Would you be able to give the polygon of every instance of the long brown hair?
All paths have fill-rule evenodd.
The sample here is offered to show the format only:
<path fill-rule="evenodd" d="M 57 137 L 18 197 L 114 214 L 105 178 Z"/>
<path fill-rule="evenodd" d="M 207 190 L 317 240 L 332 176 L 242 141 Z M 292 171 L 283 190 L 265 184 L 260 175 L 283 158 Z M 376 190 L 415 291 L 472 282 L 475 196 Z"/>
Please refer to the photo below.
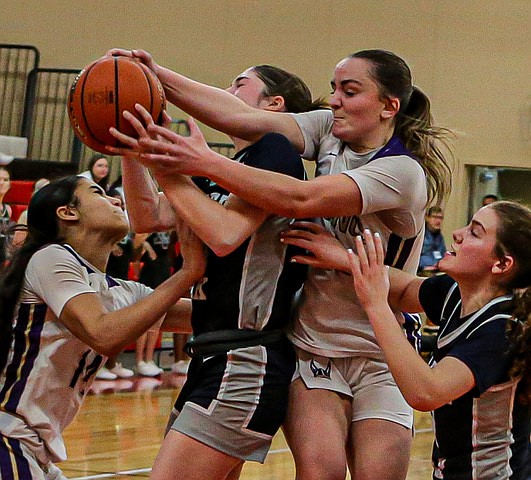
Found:
<path fill-rule="evenodd" d="M 531 209 L 516 202 L 500 201 L 490 204 L 487 208 L 491 208 L 496 212 L 498 221 L 496 236 L 495 254 L 500 258 L 506 255 L 512 256 L 515 262 L 516 271 L 504 287 L 514 291 L 514 305 L 513 318 L 508 327 L 508 333 L 511 344 L 511 352 L 513 356 L 513 364 L 509 373 L 512 378 L 523 377 L 519 387 L 519 398 L 522 403 L 531 404 L 531 264 L 531 253 L 529 249 L 531 242 Z"/>

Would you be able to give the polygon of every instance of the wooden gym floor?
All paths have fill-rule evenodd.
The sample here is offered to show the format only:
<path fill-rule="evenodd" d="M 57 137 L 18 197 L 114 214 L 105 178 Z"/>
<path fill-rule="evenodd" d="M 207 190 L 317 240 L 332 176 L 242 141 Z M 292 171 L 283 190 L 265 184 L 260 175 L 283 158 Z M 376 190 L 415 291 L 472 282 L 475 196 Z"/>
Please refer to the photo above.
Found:
<path fill-rule="evenodd" d="M 158 450 L 168 416 L 178 392 L 184 381 L 184 376 L 165 372 L 160 379 L 137 377 L 113 381 L 96 380 L 79 414 L 64 434 L 69 460 L 59 465 L 67 478 L 77 480 L 107 479 L 116 480 L 146 479 Z M 264 465 L 249 462 L 244 467 L 241 480 L 288 480 L 294 478 L 294 465 L 283 436 L 280 431 L 275 438 L 271 449 Z M 407 480 L 424 480 L 431 477 L 430 451 L 433 438 L 429 414 L 417 413 L 415 422 L 416 432 Z"/>

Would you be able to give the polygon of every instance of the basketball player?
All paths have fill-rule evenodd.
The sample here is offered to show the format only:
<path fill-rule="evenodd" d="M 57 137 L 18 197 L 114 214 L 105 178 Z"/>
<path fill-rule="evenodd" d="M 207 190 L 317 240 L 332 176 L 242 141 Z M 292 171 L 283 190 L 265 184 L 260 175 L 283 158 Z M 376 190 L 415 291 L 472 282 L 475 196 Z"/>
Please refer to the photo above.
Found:
<path fill-rule="evenodd" d="M 144 164 L 191 175 L 206 176 L 239 197 L 269 212 L 290 217 L 327 217 L 327 225 L 346 247 L 355 248 L 355 238 L 366 228 L 381 232 L 388 254 L 386 264 L 416 273 L 422 242 L 426 203 L 440 201 L 448 191 L 450 182 L 449 168 L 437 142 L 449 132 L 433 125 L 428 98 L 412 83 L 410 70 L 404 61 L 392 53 L 379 50 L 360 51 L 342 60 L 336 66 L 332 82 L 331 111 L 318 111 L 293 115 L 274 113 L 252 108 L 222 90 L 198 83 L 160 66 L 144 51 L 111 50 L 111 54 L 129 55 L 140 59 L 158 75 L 171 102 L 205 123 L 224 132 L 253 141 L 272 131 L 283 133 L 306 158 L 317 160 L 317 178 L 306 182 L 232 162 L 210 151 L 192 122 L 192 137 L 185 138 L 152 124 L 148 130 L 155 138 L 142 140 L 139 147 Z M 347 462 L 353 480 L 397 480 L 406 478 L 411 441 L 412 411 L 395 384 L 366 314 L 351 290 L 351 278 L 340 272 L 310 268 L 290 338 L 296 346 L 299 358 L 297 377 L 292 384 L 285 432 L 294 455 L 299 479 L 345 479 Z"/>
<path fill-rule="evenodd" d="M 184 259 L 184 268 L 154 291 L 138 283 L 111 278 L 104 273 L 109 255 L 115 244 L 128 232 L 128 222 L 116 199 L 106 196 L 102 188 L 89 180 L 76 175 L 50 183 L 32 197 L 28 211 L 28 238 L 0 278 L 0 479 L 44 480 L 64 479 L 59 469 L 51 463 L 66 460 L 66 452 L 61 433 L 77 413 L 97 371 L 107 356 L 117 353 L 147 330 L 167 312 L 165 324 L 175 326 L 190 313 L 176 304 L 180 297 L 186 294 L 192 283 L 203 275 L 204 257 L 201 245 L 193 234 L 184 228 L 180 230 Z"/>
<path fill-rule="evenodd" d="M 194 340 L 190 346 L 193 358 L 188 373 L 188 379 L 177 401 L 169 430 L 153 468 L 152 479 L 238 479 L 244 460 L 264 461 L 274 435 L 284 420 L 289 387 L 295 366 L 294 350 L 283 331 L 288 322 L 294 294 L 301 285 L 307 270 L 289 262 L 294 251 L 279 244 L 280 232 L 289 227 L 290 218 L 273 215 L 238 198 L 208 179 L 196 179 L 198 187 L 185 177 L 154 169 L 156 180 L 165 192 L 159 196 L 145 168 L 132 156 L 123 162 L 123 178 L 130 218 L 136 231 L 164 229 L 178 217 L 184 220 L 209 247 L 206 277 L 194 287 L 192 317 Z M 227 91 L 252 107 L 272 112 L 305 111 L 318 107 L 320 102 L 313 102 L 308 87 L 296 76 L 273 66 L 262 65 L 249 68 L 237 77 Z M 278 134 L 267 134 L 254 144 L 232 136 L 237 151 L 235 162 L 287 175 L 302 181 L 305 176 L 301 158 L 286 138 Z M 141 135 L 147 135 L 141 123 L 130 115 L 125 115 Z M 147 111 L 142 111 L 144 121 L 153 122 Z M 136 145 L 137 141 L 126 136 L 123 141 Z"/>
<path fill-rule="evenodd" d="M 356 239 L 357 255 L 350 253 L 350 266 L 345 249 L 327 232 L 313 225 L 311 234 L 302 224 L 284 236 L 285 243 L 305 248 L 310 254 L 306 257 L 297 257 L 299 262 L 352 272 L 357 297 L 367 313 L 394 378 L 409 404 L 421 411 L 434 410 L 436 444 L 433 452 L 434 466 L 433 479 L 456 480 L 529 479 L 525 472 L 530 463 L 526 451 L 529 442 L 530 424 L 531 383 L 519 382 L 520 377 L 531 379 L 531 352 L 528 347 L 531 337 L 531 256 L 528 249 L 531 239 L 531 209 L 512 202 L 497 202 L 478 210 L 469 225 L 454 232 L 452 248 L 440 261 L 439 267 L 446 275 L 426 279 L 384 267 L 384 254 L 381 237 L 367 231 Z M 424 311 L 432 321 L 440 326 L 436 348 L 430 367 L 406 343 L 387 302 L 390 282 L 389 302 L 392 307 L 414 312 Z"/>

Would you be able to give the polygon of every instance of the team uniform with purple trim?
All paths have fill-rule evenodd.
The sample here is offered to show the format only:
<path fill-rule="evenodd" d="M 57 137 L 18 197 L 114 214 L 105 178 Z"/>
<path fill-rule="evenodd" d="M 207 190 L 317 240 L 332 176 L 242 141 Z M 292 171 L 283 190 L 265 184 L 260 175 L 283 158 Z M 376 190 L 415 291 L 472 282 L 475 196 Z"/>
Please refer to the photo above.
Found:
<path fill-rule="evenodd" d="M 353 421 L 371 418 L 384 419 L 412 427 L 412 411 L 401 395 L 388 369 L 367 316 L 356 297 L 350 275 L 338 271 L 310 268 L 301 297 L 293 329 L 289 337 L 299 350 L 299 374 L 309 388 L 322 388 L 337 391 L 353 398 Z M 303 157 L 317 161 L 316 175 L 343 174 L 355 181 L 359 188 L 363 203 L 361 215 L 324 219 L 324 224 L 346 248 L 356 249 L 355 238 L 366 229 L 380 233 L 386 253 L 386 264 L 411 273 L 416 273 L 422 246 L 425 207 L 427 200 L 426 178 L 422 166 L 395 136 L 385 146 L 359 155 L 343 142 L 332 135 L 333 112 L 322 110 L 292 115 L 302 131 L 305 146 Z M 401 320 L 401 314 L 397 312 L 397 318 Z"/>
<path fill-rule="evenodd" d="M 194 287 L 192 297 L 192 321 L 194 336 L 189 348 L 197 352 L 192 359 L 187 378 L 169 421 L 169 427 L 195 439 L 219 451 L 240 459 L 263 462 L 269 449 L 273 437 L 284 420 L 286 411 L 288 390 L 295 367 L 295 353 L 283 330 L 289 323 L 293 297 L 302 284 L 306 271 L 305 266 L 289 263 L 295 249 L 280 242 L 280 232 L 288 228 L 292 220 L 271 214 L 242 245 L 225 257 L 218 257 L 209 249 L 205 277 Z M 237 153 L 235 160 L 254 167 L 283 173 L 301 179 L 305 176 L 302 160 L 286 138 L 278 134 L 267 134 L 259 141 Z M 230 193 L 208 179 L 200 179 L 197 184 L 212 198 L 223 205 Z"/>
<path fill-rule="evenodd" d="M 517 380 L 508 379 L 508 371 L 512 363 L 506 331 L 508 323 L 511 319 L 512 295 L 495 298 L 475 313 L 461 318 L 461 298 L 458 286 L 450 277 L 444 275 L 428 278 L 421 286 L 419 297 L 427 315 L 434 323 L 440 325 L 436 349 L 430 364 L 434 365 L 449 356 L 459 359 L 472 371 L 476 385 L 471 391 L 434 411 L 435 434 L 436 440 L 433 453 L 434 467 L 433 479 L 456 480 L 500 480 L 504 479 L 523 480 L 530 478 L 524 473 L 527 463 L 527 450 L 530 432 L 530 409 L 516 402 Z"/>
<path fill-rule="evenodd" d="M 106 311 L 114 311 L 130 305 L 150 294 L 151 289 L 135 282 L 116 279 L 104 274 L 81 257 L 68 245 L 52 244 L 41 249 L 33 255 L 27 267 L 19 301 L 13 322 L 14 336 L 6 367 L 0 378 L 0 479 L 17 478 L 31 480 L 50 478 L 61 478 L 51 463 L 66 460 L 66 452 L 62 433 L 76 415 L 97 371 L 106 359 L 71 333 L 59 319 L 64 306 L 71 299 L 83 293 L 96 293 L 101 299 Z"/>

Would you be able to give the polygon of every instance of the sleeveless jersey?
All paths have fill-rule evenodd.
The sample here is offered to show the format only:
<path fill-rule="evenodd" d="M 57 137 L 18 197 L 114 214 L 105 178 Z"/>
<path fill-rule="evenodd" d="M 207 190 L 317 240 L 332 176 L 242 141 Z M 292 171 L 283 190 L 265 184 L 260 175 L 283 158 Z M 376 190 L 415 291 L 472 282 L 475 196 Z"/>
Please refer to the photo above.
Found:
<path fill-rule="evenodd" d="M 365 154 L 357 154 L 344 143 L 332 135 L 333 115 L 330 111 L 320 110 L 293 115 L 301 130 L 305 143 L 304 158 L 317 160 L 317 175 L 343 174 L 353 179 L 360 189 L 363 205 L 361 215 L 323 219 L 324 223 L 345 247 L 355 249 L 355 236 L 362 235 L 364 228 L 380 233 L 386 252 L 386 264 L 416 274 L 421 249 L 424 230 L 424 214 L 427 197 L 426 177 L 419 163 L 396 136 L 381 148 Z M 383 360 L 383 355 L 377 343 L 368 318 L 357 300 L 350 275 L 338 271 L 310 268 L 301 297 L 293 329 L 290 338 L 300 348 L 315 354 L 330 357 L 363 356 Z"/>
<path fill-rule="evenodd" d="M 461 299 L 458 284 L 446 275 L 430 277 L 422 284 L 419 297 L 427 315 L 432 321 L 440 326 L 436 349 L 430 364 L 434 365 L 445 357 L 452 356 L 466 364 L 474 375 L 476 386 L 469 392 L 433 412 L 436 442 L 434 449 L 434 478 L 449 480 L 483 479 L 524 479 L 521 473 L 525 466 L 524 458 L 529 438 L 529 409 L 514 401 L 517 381 L 508 379 L 508 371 L 511 365 L 511 358 L 506 332 L 508 323 L 511 319 L 512 295 L 497 297 L 476 312 L 464 317 L 460 317 Z"/>
<path fill-rule="evenodd" d="M 192 319 L 193 331 L 196 336 L 202 333 L 226 329 L 272 330 L 285 327 L 289 320 L 289 315 L 294 294 L 301 286 L 306 270 L 303 266 L 290 263 L 290 258 L 297 249 L 280 244 L 280 232 L 289 227 L 292 219 L 271 215 L 264 222 L 248 239 L 234 251 L 223 257 L 218 257 L 209 249 L 205 276 L 192 290 Z M 282 173 L 300 179 L 305 179 L 304 168 L 300 157 L 286 138 L 279 134 L 267 134 L 262 139 L 237 153 L 234 160 L 244 164 L 263 169 Z M 208 179 L 196 179 L 197 184 L 212 199 L 222 204 L 227 200 L 229 192 Z"/>
<path fill-rule="evenodd" d="M 66 454 L 62 432 L 76 415 L 97 371 L 106 359 L 72 334 L 59 319 L 64 306 L 71 298 L 84 293 L 95 293 L 99 295 L 106 311 L 112 311 L 129 306 L 149 294 L 152 290 L 138 283 L 115 279 L 103 273 L 82 258 L 68 245 L 51 244 L 36 252 L 31 259 L 26 270 L 23 286 L 13 322 L 14 336 L 6 366 L 0 378 L 0 431 L 4 436 L 18 439 L 26 444 L 42 464 L 66 460 Z"/>

